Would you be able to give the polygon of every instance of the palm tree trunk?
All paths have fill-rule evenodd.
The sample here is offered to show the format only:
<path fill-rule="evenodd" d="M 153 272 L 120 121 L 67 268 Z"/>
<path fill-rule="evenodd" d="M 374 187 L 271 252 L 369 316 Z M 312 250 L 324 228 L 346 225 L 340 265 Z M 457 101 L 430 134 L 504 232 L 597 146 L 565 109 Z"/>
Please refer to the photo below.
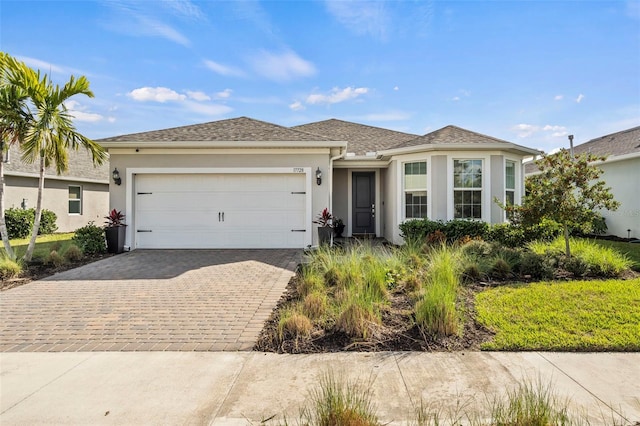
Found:
<path fill-rule="evenodd" d="M 6 225 L 5 217 L 4 192 L 5 188 L 4 175 L 4 148 L 0 153 L 1 156 L 0 161 L 0 232 L 6 255 L 12 260 L 15 260 L 15 254 L 10 244 L 9 240 L 8 231 Z"/>
<path fill-rule="evenodd" d="M 27 262 L 31 261 L 35 247 L 36 240 L 39 230 L 41 218 L 42 208 L 42 203 L 44 187 L 45 175 L 44 177 L 45 167 L 45 159 L 43 155 L 41 155 L 40 160 L 39 183 L 38 188 L 38 192 L 35 215 L 33 228 L 31 237 L 26 252 L 23 259 Z"/>
<path fill-rule="evenodd" d="M 570 245 L 569 240 L 569 233 L 568 226 L 565 222 L 565 224 L 563 224 L 564 235 L 565 243 L 565 248 L 567 257 L 571 257 Z"/>

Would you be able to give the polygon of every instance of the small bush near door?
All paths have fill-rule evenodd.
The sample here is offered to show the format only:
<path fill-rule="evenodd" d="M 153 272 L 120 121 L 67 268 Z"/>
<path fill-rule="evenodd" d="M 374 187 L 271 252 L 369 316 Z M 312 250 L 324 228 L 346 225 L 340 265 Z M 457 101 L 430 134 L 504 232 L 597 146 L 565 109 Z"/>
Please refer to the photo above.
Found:
<path fill-rule="evenodd" d="M 33 227 L 35 216 L 35 208 L 27 209 L 10 208 L 5 211 L 5 218 L 9 239 L 25 238 L 30 235 Z M 49 210 L 43 209 L 40 222 L 39 235 L 52 234 L 58 229 L 56 224 L 57 216 L 55 213 Z"/>

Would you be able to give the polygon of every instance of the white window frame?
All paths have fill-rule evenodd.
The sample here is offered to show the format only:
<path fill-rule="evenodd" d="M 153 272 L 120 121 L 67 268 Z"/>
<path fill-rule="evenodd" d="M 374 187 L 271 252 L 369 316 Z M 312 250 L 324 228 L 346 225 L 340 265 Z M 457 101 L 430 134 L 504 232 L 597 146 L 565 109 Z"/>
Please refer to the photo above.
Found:
<path fill-rule="evenodd" d="M 429 174 L 428 171 L 428 163 L 426 159 L 420 159 L 418 160 L 412 160 L 406 161 L 401 163 L 402 189 L 402 216 L 403 220 L 408 220 L 428 218 L 430 209 L 429 208 L 429 202 L 428 179 Z M 411 192 L 420 191 L 424 191 L 426 195 L 426 202 L 424 206 L 425 212 L 425 217 L 407 217 L 406 193 L 410 191 Z M 424 188 L 413 188 L 408 190 L 406 187 L 406 164 L 414 164 L 417 163 L 425 163 L 425 184 Z"/>
<path fill-rule="evenodd" d="M 82 215 L 83 209 L 83 189 L 82 185 L 69 185 L 68 187 L 68 214 L 71 215 Z M 72 199 L 69 197 L 71 189 L 72 188 L 79 188 L 79 198 L 77 199 Z M 69 204 L 73 201 L 77 201 L 79 204 L 79 212 L 72 212 Z"/>
<path fill-rule="evenodd" d="M 453 189 L 452 194 L 452 215 L 453 219 L 474 220 L 484 220 L 486 212 L 485 209 L 486 208 L 484 200 L 484 188 L 487 183 L 486 178 L 487 174 L 485 169 L 486 159 L 484 158 L 474 158 L 471 157 L 467 158 L 453 158 L 452 163 L 451 176 Z M 462 162 L 464 161 L 480 161 L 480 174 L 481 180 L 480 187 L 455 187 L 455 170 L 456 162 Z M 455 195 L 457 191 L 465 191 L 480 192 L 480 217 L 456 217 L 456 208 Z"/>
<path fill-rule="evenodd" d="M 509 159 L 505 159 L 504 170 L 504 181 L 505 183 L 504 194 L 505 199 L 504 200 L 505 205 L 508 205 L 509 201 L 508 194 L 511 193 L 513 202 L 512 203 L 514 206 L 516 203 L 516 199 L 517 177 L 518 173 L 517 172 L 517 162 L 513 160 Z M 513 187 L 509 189 L 507 182 L 507 167 L 510 163 L 513 165 Z M 505 210 L 505 220 L 510 220 L 507 216 L 507 212 Z"/>

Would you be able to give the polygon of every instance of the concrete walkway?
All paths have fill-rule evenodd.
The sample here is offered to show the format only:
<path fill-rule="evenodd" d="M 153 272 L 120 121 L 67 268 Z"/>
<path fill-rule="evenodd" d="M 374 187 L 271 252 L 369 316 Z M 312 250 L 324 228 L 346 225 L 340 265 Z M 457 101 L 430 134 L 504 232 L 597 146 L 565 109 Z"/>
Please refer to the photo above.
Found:
<path fill-rule="evenodd" d="M 196 351 L 251 350 L 265 322 L 271 314 L 292 276 L 301 256 L 301 250 L 136 250 L 51 276 L 42 280 L 2 292 L 0 296 L 0 352 L 143 351 Z"/>
<path fill-rule="evenodd" d="M 498 353 L 476 352 L 432 353 L 349 353 L 309 355 L 282 355 L 251 352 L 128 352 L 73 353 L 0 353 L 0 423 L 4 426 L 30 424 L 98 425 L 102 424 L 123 425 L 189 424 L 198 425 L 257 425 L 263 420 L 276 416 L 269 424 L 275 424 L 285 416 L 291 424 L 296 424 L 300 408 L 323 374 L 330 370 L 340 377 L 359 381 L 371 389 L 377 414 L 384 424 L 407 424 L 416 420 L 416 409 L 421 405 L 439 413 L 443 424 L 448 424 L 456 404 L 462 404 L 468 414 L 496 395 L 514 387 L 523 378 L 550 384 L 559 397 L 571 399 L 570 409 L 589 419 L 591 425 L 632 424 L 640 421 L 640 353 Z"/>

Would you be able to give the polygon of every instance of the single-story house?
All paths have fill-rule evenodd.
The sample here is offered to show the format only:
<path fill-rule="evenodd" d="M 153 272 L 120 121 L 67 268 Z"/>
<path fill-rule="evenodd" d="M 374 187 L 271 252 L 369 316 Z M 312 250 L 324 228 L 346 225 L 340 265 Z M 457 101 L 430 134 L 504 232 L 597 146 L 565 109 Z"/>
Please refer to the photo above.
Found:
<path fill-rule="evenodd" d="M 633 128 L 596 138 L 574 147 L 574 154 L 578 155 L 586 153 L 607 157 L 605 161 L 597 164 L 604 171 L 601 177 L 611 189 L 614 199 L 622 203 L 616 211 L 602 210 L 601 213 L 606 221 L 608 229 L 607 234 L 613 235 L 624 238 L 640 238 L 640 126 Z M 525 169 L 527 175 L 536 173 L 538 169 L 533 163 L 527 163 Z"/>
<path fill-rule="evenodd" d="M 518 203 L 524 191 L 522 160 L 540 151 L 452 126 L 421 136 L 333 119 L 289 128 L 244 117 L 120 136 L 98 140 L 109 152 L 112 169 L 118 169 L 121 183 L 110 182 L 110 206 L 125 212 L 127 227 L 126 246 L 130 248 L 300 248 L 317 244 L 317 233 L 313 221 L 325 207 L 346 224 L 346 236 L 363 235 L 382 237 L 393 243 L 402 244 L 399 224 L 408 219 L 425 218 L 446 220 L 460 218 L 497 223 L 505 220 L 504 212 L 494 203 L 494 198 Z"/>
<path fill-rule="evenodd" d="M 54 167 L 45 170 L 45 186 L 43 194 L 43 208 L 54 212 L 57 216 L 58 232 L 71 232 L 93 221 L 98 225 L 102 225 L 104 216 L 108 215 L 109 199 L 109 162 L 95 168 L 88 153 L 82 148 L 78 151 L 69 151 L 69 170 L 59 177 Z M 37 199 L 39 175 L 39 163 L 28 164 L 21 161 L 21 154 L 18 146 L 14 144 L 4 155 L 5 193 L 5 208 L 35 208 Z"/>

